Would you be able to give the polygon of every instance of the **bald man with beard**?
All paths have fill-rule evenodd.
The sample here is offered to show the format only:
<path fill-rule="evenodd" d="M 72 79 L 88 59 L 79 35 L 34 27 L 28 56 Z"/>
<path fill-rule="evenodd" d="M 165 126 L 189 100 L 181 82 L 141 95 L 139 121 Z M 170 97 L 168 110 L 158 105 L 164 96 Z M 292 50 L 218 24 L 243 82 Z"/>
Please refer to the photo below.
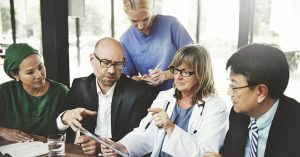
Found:
<path fill-rule="evenodd" d="M 125 76 L 122 72 L 125 62 L 123 48 L 119 42 L 112 38 L 104 38 L 99 40 L 96 44 L 94 53 L 90 53 L 90 63 L 93 69 L 93 73 L 86 77 L 74 79 L 70 91 L 67 95 L 64 111 L 57 119 L 57 126 L 60 131 L 64 131 L 67 130 L 67 141 L 75 141 L 75 144 L 80 144 L 83 150 L 87 154 L 95 154 L 99 152 L 99 145 L 93 140 L 87 136 L 83 135 L 75 137 L 75 129 L 74 125 L 81 125 L 91 132 L 104 138 L 109 138 L 113 140 L 118 140 L 120 139 L 134 128 L 137 127 L 140 121 L 147 113 L 147 108 L 149 108 L 152 102 L 148 92 L 149 87 L 141 82 L 137 82 Z"/>

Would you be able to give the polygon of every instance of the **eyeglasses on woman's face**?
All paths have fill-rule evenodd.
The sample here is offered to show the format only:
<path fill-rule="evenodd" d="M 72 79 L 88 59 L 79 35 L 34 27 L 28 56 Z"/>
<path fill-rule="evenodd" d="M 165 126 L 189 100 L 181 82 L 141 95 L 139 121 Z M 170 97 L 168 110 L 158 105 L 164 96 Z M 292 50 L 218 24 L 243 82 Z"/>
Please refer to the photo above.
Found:
<path fill-rule="evenodd" d="M 101 59 L 94 53 L 95 58 L 100 62 L 100 66 L 104 68 L 110 68 L 112 65 L 115 69 L 122 70 L 124 67 L 124 62 L 116 62 L 109 60 L 105 59 Z"/>
<path fill-rule="evenodd" d="M 176 74 L 180 73 L 183 77 L 189 77 L 194 74 L 196 73 L 193 71 L 191 71 L 181 70 L 173 66 L 170 66 L 169 69 L 171 73 Z"/>

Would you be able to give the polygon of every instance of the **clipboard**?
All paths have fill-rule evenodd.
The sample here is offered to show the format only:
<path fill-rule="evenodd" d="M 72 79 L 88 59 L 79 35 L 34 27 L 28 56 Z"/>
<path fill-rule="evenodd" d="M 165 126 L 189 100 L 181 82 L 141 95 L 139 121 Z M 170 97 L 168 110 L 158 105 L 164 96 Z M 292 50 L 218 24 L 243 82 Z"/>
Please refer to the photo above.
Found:
<path fill-rule="evenodd" d="M 117 153 L 123 157 L 128 157 L 130 156 L 126 154 L 115 148 L 111 145 L 105 142 L 103 138 L 99 137 L 98 137 L 90 132 L 84 128 L 80 126 L 78 126 L 74 124 L 75 127 L 82 133 L 88 136 L 97 142 L 106 146 Z"/>

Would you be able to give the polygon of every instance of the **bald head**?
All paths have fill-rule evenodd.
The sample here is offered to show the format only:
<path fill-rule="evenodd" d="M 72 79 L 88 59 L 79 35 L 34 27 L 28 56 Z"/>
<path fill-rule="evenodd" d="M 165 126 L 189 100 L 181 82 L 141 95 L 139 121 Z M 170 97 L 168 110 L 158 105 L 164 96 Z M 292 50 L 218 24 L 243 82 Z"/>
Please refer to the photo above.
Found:
<path fill-rule="evenodd" d="M 103 38 L 97 41 L 97 42 L 95 46 L 95 52 L 97 49 L 101 49 L 104 48 L 108 46 L 114 47 L 122 49 L 123 52 L 123 50 L 122 45 L 115 39 L 110 37 L 106 37 L 104 38 Z"/>
<path fill-rule="evenodd" d="M 92 53 L 90 56 L 90 60 L 93 67 L 93 69 L 95 76 L 96 76 L 102 92 L 106 93 L 110 88 L 120 77 L 122 72 L 122 68 L 117 67 L 117 65 L 115 64 L 124 65 L 124 55 L 122 45 L 116 40 L 112 38 L 106 37 L 107 38 L 100 39 L 96 44 L 94 54 Z M 102 63 L 103 65 L 100 64 Z"/>
<path fill-rule="evenodd" d="M 110 58 L 114 60 L 121 61 L 124 61 L 124 54 L 122 45 L 116 40 L 114 38 L 106 37 L 101 39 L 96 43 L 95 48 L 95 52 L 98 57 L 106 59 Z M 114 56 L 116 57 L 113 57 Z M 121 57 L 121 60 L 120 59 Z"/>

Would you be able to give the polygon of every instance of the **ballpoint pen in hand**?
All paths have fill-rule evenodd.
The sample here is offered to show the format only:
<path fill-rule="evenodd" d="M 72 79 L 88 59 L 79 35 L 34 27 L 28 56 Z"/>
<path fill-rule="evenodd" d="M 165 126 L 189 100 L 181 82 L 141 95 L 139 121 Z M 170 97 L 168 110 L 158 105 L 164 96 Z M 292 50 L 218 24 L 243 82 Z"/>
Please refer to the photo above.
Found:
<path fill-rule="evenodd" d="M 150 69 L 148 70 L 149 74 L 146 76 L 148 77 L 143 79 L 147 81 L 148 81 L 150 85 L 154 85 L 155 86 L 163 82 L 162 80 L 161 82 L 160 76 L 162 72 L 159 68 L 158 70 L 159 67 L 162 63 L 163 59 L 161 59 L 154 69 Z M 160 82 L 157 82 L 158 81 Z"/>
<path fill-rule="evenodd" d="M 159 63 L 158 63 L 154 69 L 149 69 L 149 73 L 150 72 L 153 70 L 157 69 L 162 63 L 162 58 Z M 140 72 L 139 71 L 138 74 L 141 78 L 142 76 Z"/>
<path fill-rule="evenodd" d="M 154 69 L 157 69 L 161 64 L 163 59 L 160 60 L 160 61 Z"/>
<path fill-rule="evenodd" d="M 152 119 L 146 124 L 148 125 L 146 125 L 144 130 L 146 130 L 150 125 L 154 118 L 150 118 Z M 164 110 L 167 111 L 168 107 L 170 103 L 168 100 Z M 162 128 L 162 125 L 158 125 L 158 128 Z"/>

